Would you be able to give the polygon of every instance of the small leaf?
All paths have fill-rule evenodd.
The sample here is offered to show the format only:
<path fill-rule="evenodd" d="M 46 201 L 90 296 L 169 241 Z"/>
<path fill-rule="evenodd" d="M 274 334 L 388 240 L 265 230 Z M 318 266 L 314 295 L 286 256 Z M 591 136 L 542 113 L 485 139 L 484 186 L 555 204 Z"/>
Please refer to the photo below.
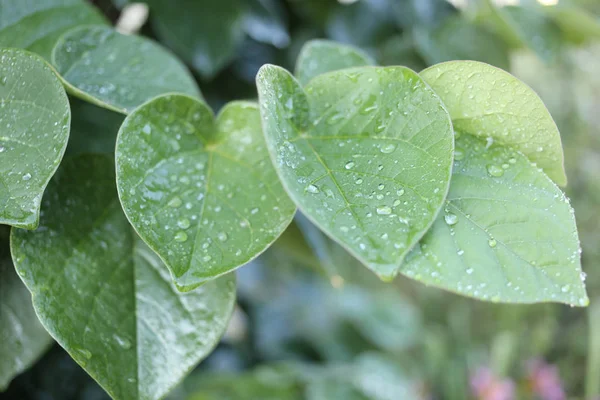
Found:
<path fill-rule="evenodd" d="M 211 78 L 215 75 L 234 58 L 238 49 L 244 37 L 244 21 L 245 1 L 235 0 L 180 0 L 175 7 L 171 0 L 143 0 L 149 5 L 151 12 L 151 21 L 158 38 L 195 69 L 205 78 Z"/>
<path fill-rule="evenodd" d="M 550 114 L 537 94 L 523 82 L 506 72 L 486 64 L 473 61 L 454 61 L 435 65 L 421 72 L 423 78 L 440 96 L 450 114 L 455 129 L 477 136 L 484 137 L 493 142 L 511 146 L 522 153 L 539 166 L 559 185 L 566 185 L 566 177 L 563 164 L 563 154 L 559 132 Z"/>
<path fill-rule="evenodd" d="M 27 49 L 40 55 L 49 62 L 53 47 L 62 34 L 72 28 L 83 25 L 98 25 L 108 23 L 99 11 L 85 0 L 40 0 L 30 1 L 26 3 L 22 0 L 0 0 L 0 47 L 11 47 Z"/>
<path fill-rule="evenodd" d="M 372 65 L 376 64 L 370 56 L 359 49 L 354 47 L 340 44 L 332 41 L 322 40 L 311 40 L 304 45 L 297 59 L 295 70 L 295 76 L 304 86 L 313 78 L 324 73 L 346 68 Z"/>
<path fill-rule="evenodd" d="M 23 50 L 11 49 L 0 49 L 0 223 L 33 230 L 38 223 L 41 198 L 45 188 L 62 159 L 68 141 L 71 115 L 67 96 L 59 80 L 49 65 L 38 56 Z"/>
<path fill-rule="evenodd" d="M 450 120 L 439 98 L 414 72 L 403 67 L 366 67 L 342 70 L 318 76 L 309 82 L 304 93 L 298 82 L 286 71 L 268 64 L 260 70 L 257 79 L 264 131 L 274 164 L 287 191 L 306 216 L 382 278 L 389 279 L 395 275 L 405 255 L 429 228 L 442 205 L 449 185 L 453 150 L 453 138 Z"/>
<path fill-rule="evenodd" d="M 456 142 L 456 162 L 446 206 L 430 230 L 407 258 L 401 269 L 402 273 L 423 282 L 465 295 L 486 300 L 520 303 L 530 303 L 548 301 L 584 306 L 588 304 L 580 265 L 579 242 L 573 212 L 566 197 L 547 176 L 521 154 L 506 147 L 494 145 L 488 148 L 484 142 L 464 133 Z"/>
<path fill-rule="evenodd" d="M 70 92 L 74 95 L 102 107 L 126 114 L 139 105 L 158 95 L 170 92 L 180 92 L 201 98 L 200 93 L 192 76 L 182 63 L 161 46 L 143 37 L 121 34 L 108 27 L 97 26 L 76 28 L 63 35 L 56 45 L 52 54 L 52 60 Z"/>
<path fill-rule="evenodd" d="M 245 264 L 267 248 L 285 229 L 293 217 L 295 208 L 278 180 L 266 149 L 260 125 L 260 115 L 256 104 L 245 102 L 228 103 L 214 121 L 211 110 L 202 101 L 182 95 L 166 95 L 152 100 L 134 111 L 123 123 L 117 141 L 117 182 L 121 201 L 127 217 L 140 235 L 161 257 L 170 269 L 176 284 L 183 290 L 190 289 Z"/>
<path fill-rule="evenodd" d="M 14 270 L 10 257 L 0 259 L 0 388 L 0 392 L 7 388 L 12 378 L 31 366 L 48 348 L 52 340 L 40 323 L 34 311 L 29 293 Z"/>
<path fill-rule="evenodd" d="M 233 274 L 209 283 L 193 293 L 180 294 L 171 283 L 167 270 L 156 255 L 133 233 L 119 205 L 115 185 L 114 169 L 111 159 L 105 156 L 80 156 L 65 161 L 49 186 L 43 205 L 44 213 L 38 230 L 30 232 L 12 229 L 11 249 L 17 270 L 32 294 L 34 307 L 43 325 L 62 347 L 116 400 L 160 399 L 210 352 L 224 332 L 234 304 L 235 286 Z"/>

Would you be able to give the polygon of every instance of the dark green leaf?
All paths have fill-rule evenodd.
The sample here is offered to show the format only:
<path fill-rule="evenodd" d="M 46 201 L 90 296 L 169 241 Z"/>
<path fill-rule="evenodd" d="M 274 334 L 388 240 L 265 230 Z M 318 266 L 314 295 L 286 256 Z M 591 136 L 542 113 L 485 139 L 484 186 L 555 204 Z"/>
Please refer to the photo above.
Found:
<path fill-rule="evenodd" d="M 573 211 L 566 197 L 554 183 L 522 154 L 503 146 L 491 145 L 464 133 L 457 139 L 454 171 L 446 205 L 430 230 L 407 258 L 401 269 L 403 273 L 420 281 L 452 291 L 480 299 L 505 302 L 526 303 L 549 301 L 584 306 L 588 304 L 580 263 L 580 249 Z"/>
<path fill-rule="evenodd" d="M 134 234 L 121 210 L 115 186 L 114 168 L 110 158 L 103 156 L 81 156 L 65 161 L 49 186 L 43 207 L 44 213 L 37 231 L 12 230 L 11 249 L 17 270 L 32 294 L 34 307 L 43 325 L 62 347 L 115 399 L 160 399 L 212 350 L 224 331 L 233 308 L 235 296 L 235 283 L 232 275 L 210 282 L 196 292 L 180 294 L 171 283 L 167 270 L 158 257 Z"/>
<path fill-rule="evenodd" d="M 493 142 L 514 147 L 543 169 L 559 185 L 566 185 L 566 177 L 563 164 L 563 154 L 559 131 L 550 114 L 537 94 L 523 82 L 506 72 L 486 64 L 472 61 L 455 61 L 435 65 L 421 72 L 423 79 L 438 93 L 450 114 L 455 129 L 477 136 L 487 138 L 489 142 Z"/>
<path fill-rule="evenodd" d="M 342 70 L 318 76 L 308 84 L 305 92 L 289 72 L 269 64 L 260 70 L 257 79 L 263 124 L 269 150 L 281 180 L 292 198 L 305 214 L 323 230 L 385 280 L 395 276 L 405 255 L 428 229 L 442 206 L 449 184 L 453 150 L 452 129 L 448 114 L 437 95 L 411 70 L 401 67 L 365 67 Z"/>
<path fill-rule="evenodd" d="M 51 68 L 40 57 L 26 51 L 14 49 L 0 49 L 0 224 L 7 224 L 22 228 L 33 229 L 38 225 L 40 203 L 45 187 L 59 165 L 67 145 L 71 115 L 67 96 L 59 80 Z"/>
<path fill-rule="evenodd" d="M 202 101 L 182 95 L 167 95 L 152 100 L 136 110 L 124 121 L 117 142 L 117 177 L 120 198 L 127 216 L 142 238 L 158 253 L 168 266 L 178 287 L 187 290 L 245 264 L 267 248 L 284 230 L 291 221 L 296 209 L 278 180 L 267 151 L 261 129 L 258 107 L 255 103 L 243 102 L 228 103 L 215 120 L 210 109 Z"/>
<path fill-rule="evenodd" d="M 154 42 L 138 36 L 120 34 L 108 27 L 78 27 L 63 35 L 52 52 L 52 60 L 70 92 L 76 96 L 105 108 L 126 114 L 139 105 L 158 95 L 170 92 L 180 92 L 201 98 L 200 93 L 194 80 L 183 64 L 169 52 Z"/>
<path fill-rule="evenodd" d="M 23 48 L 39 54 L 50 62 L 52 49 L 61 35 L 68 30 L 77 26 L 94 24 L 98 25 L 107 23 L 103 16 L 85 0 L 0 0 L 0 47 L 10 47 Z"/>
<path fill-rule="evenodd" d="M 326 40 L 311 40 L 304 45 L 297 59 L 295 70 L 295 77 L 304 85 L 313 78 L 324 73 L 352 67 L 358 67 L 376 64 L 370 56 L 359 49 L 349 46 Z"/>

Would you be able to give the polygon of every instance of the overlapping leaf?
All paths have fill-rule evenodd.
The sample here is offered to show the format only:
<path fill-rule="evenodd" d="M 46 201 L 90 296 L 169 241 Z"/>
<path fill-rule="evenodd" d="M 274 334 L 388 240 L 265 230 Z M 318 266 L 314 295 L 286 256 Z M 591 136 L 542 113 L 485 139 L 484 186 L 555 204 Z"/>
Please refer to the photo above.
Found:
<path fill-rule="evenodd" d="M 44 189 L 61 161 L 68 141 L 71 116 L 67 97 L 61 83 L 52 70 L 40 57 L 26 51 L 14 49 L 0 49 L 0 224 L 7 224 L 22 228 L 33 229 L 38 223 L 40 202 Z"/>
<path fill-rule="evenodd" d="M 49 346 L 52 341 L 38 320 L 31 303 L 29 292 L 20 280 L 15 271 L 8 252 L 4 255 L 0 249 L 0 391 L 4 390 L 8 385 L 13 377 L 27 368 L 37 360 Z"/>
<path fill-rule="evenodd" d="M 59 38 L 63 33 L 77 26 L 94 24 L 98 25 L 107 23 L 102 14 L 85 0 L 0 0 L 0 47 L 11 47 L 27 49 L 40 55 L 50 62 L 52 49 Z"/>
<path fill-rule="evenodd" d="M 580 249 L 573 211 L 566 197 L 547 176 L 520 153 L 501 145 L 488 145 L 482 140 L 463 133 L 456 143 L 456 161 L 446 205 L 431 229 L 407 258 L 401 269 L 403 273 L 420 281 L 473 297 L 494 301 L 527 303 L 553 301 L 583 306 L 588 304 L 580 263 Z"/>
<path fill-rule="evenodd" d="M 183 289 L 189 289 L 243 265 L 268 247 L 283 231 L 292 219 L 295 209 L 280 183 L 270 161 L 261 130 L 258 107 L 255 103 L 237 102 L 226 105 L 215 120 L 210 109 L 202 102 L 184 95 L 166 95 L 150 101 L 133 112 L 123 123 L 117 141 L 117 180 L 120 198 L 127 216 L 140 235 L 161 257 L 169 268 L 177 285 Z"/>
<path fill-rule="evenodd" d="M 116 193 L 114 168 L 110 158 L 103 156 L 79 156 L 65 162 L 52 181 L 44 200 L 44 213 L 39 230 L 31 232 L 14 229 L 11 236 L 11 251 L 18 272 L 32 294 L 34 307 L 43 325 L 62 347 L 115 399 L 160 399 L 203 358 L 211 351 L 224 331 L 233 307 L 235 296 L 235 281 L 231 275 L 209 283 L 193 293 L 181 294 L 172 285 L 167 270 L 157 256 L 134 234 L 122 212 Z"/>
<path fill-rule="evenodd" d="M 452 129 L 448 115 L 437 95 L 411 70 L 401 67 L 376 68 L 370 67 L 347 69 L 318 76 L 310 81 L 304 91 L 297 81 L 284 69 L 268 65 L 260 70 L 257 79 L 264 132 L 275 167 L 290 196 L 309 218 L 381 277 L 388 279 L 393 277 L 405 255 L 427 230 L 441 207 L 449 185 L 453 147 Z"/>
<path fill-rule="evenodd" d="M 71 30 L 61 37 L 52 53 L 52 61 L 71 93 L 85 100 L 106 108 L 126 114 L 139 105 L 158 95 L 170 92 L 180 92 L 201 98 L 199 90 L 193 78 L 184 65 L 169 52 L 159 45 L 143 37 L 121 34 L 108 27 L 96 26 L 78 28 Z"/>
<path fill-rule="evenodd" d="M 532 89 L 508 73 L 486 64 L 472 61 L 453 61 L 432 66 L 419 74 L 440 96 L 449 112 L 455 129 L 480 137 L 489 138 L 488 141 L 510 146 L 521 152 L 540 167 L 559 185 L 566 185 L 566 177 L 563 164 L 563 154 L 559 131 L 551 116 L 542 101 Z"/>
<path fill-rule="evenodd" d="M 306 43 L 303 47 L 298 57 L 295 68 L 295 77 L 304 85 L 313 78 L 324 73 L 346 68 L 374 65 L 374 62 L 370 56 L 359 49 L 334 42 L 325 40 L 313 40 Z"/>

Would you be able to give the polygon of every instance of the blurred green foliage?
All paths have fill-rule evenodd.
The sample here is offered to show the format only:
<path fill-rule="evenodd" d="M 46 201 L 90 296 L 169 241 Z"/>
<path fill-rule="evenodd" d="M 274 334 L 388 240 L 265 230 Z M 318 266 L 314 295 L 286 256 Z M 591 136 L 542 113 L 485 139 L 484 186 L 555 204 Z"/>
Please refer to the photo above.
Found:
<path fill-rule="evenodd" d="M 225 339 L 216 351 L 168 398 L 173 399 L 208 400 L 247 399 L 362 399 L 490 399 L 492 389 L 506 392 L 502 399 L 597 399 L 600 394 L 600 246 L 600 3 L 596 0 L 560 0 L 556 6 L 545 6 L 534 0 L 523 0 L 517 5 L 499 7 L 490 0 L 471 0 L 448 2 L 441 0 L 359 0 L 354 2 L 329 0 L 147 0 L 151 15 L 142 32 L 169 47 L 192 68 L 206 98 L 215 109 L 229 101 L 255 97 L 254 77 L 260 65 L 271 63 L 292 69 L 302 43 L 312 38 L 328 38 L 359 47 L 383 65 L 406 65 L 418 71 L 431 64 L 452 59 L 472 59 L 487 62 L 512 72 L 533 87 L 546 103 L 561 130 L 569 182 L 567 192 L 576 211 L 591 304 L 590 309 L 572 309 L 559 305 L 510 306 L 484 303 L 441 292 L 399 277 L 393 284 L 383 284 L 301 216 L 262 257 L 239 270 L 239 305 Z M 106 399 L 104 392 L 56 345 L 32 369 L 15 379 L 0 399 Z M 69 152 L 111 152 L 121 116 L 72 99 L 75 117 Z M 127 0 L 93 2 L 113 21 Z M 472 387 L 478 372 L 489 371 L 486 393 Z M 554 378 L 554 398 L 539 389 Z M 558 378 L 547 372 L 554 364 L 558 369 Z M 7 236 L 0 226 L 0 242 Z"/>

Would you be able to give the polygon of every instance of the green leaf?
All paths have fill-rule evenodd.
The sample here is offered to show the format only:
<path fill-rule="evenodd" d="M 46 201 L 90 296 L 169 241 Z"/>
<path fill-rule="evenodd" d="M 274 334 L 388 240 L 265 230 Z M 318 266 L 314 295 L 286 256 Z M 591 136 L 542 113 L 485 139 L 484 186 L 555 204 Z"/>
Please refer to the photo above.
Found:
<path fill-rule="evenodd" d="M 140 235 L 161 257 L 169 268 L 176 284 L 183 290 L 190 289 L 245 264 L 267 248 L 287 227 L 294 215 L 295 207 L 286 194 L 269 159 L 261 129 L 259 112 L 256 103 L 242 102 L 228 103 L 215 119 L 207 105 L 196 99 L 181 95 L 166 95 L 152 100 L 134 111 L 123 123 L 117 141 L 116 160 L 119 195 L 126 215 Z"/>
<path fill-rule="evenodd" d="M 161 46 L 150 40 L 138 36 L 121 34 L 108 27 L 97 26 L 76 28 L 64 34 L 53 49 L 52 60 L 70 93 L 87 101 L 108 109 L 126 114 L 139 105 L 158 95 L 170 92 L 180 92 L 198 97 L 202 97 L 192 76 L 182 63 Z"/>
<path fill-rule="evenodd" d="M 156 255 L 134 234 L 121 210 L 116 191 L 113 162 L 106 156 L 79 156 L 65 161 L 49 186 L 43 205 L 44 213 L 38 230 L 30 232 L 13 229 L 11 236 L 11 251 L 18 272 L 32 294 L 34 307 L 43 325 L 62 347 L 115 399 L 160 399 L 191 370 L 215 346 L 225 329 L 233 308 L 235 297 L 234 275 L 208 283 L 194 293 L 180 294 L 171 283 L 167 270 Z"/>
<path fill-rule="evenodd" d="M 296 63 L 295 72 L 296 77 L 304 86 L 317 75 L 346 68 L 373 65 L 375 64 L 374 60 L 360 49 L 353 47 L 326 40 L 311 40 L 305 44 L 301 50 Z"/>
<path fill-rule="evenodd" d="M 580 263 L 580 249 L 573 211 L 566 197 L 552 181 L 523 155 L 507 147 L 495 145 L 487 146 L 485 142 L 464 133 L 457 139 L 454 171 L 445 209 L 441 212 L 432 228 L 407 258 L 401 269 L 402 273 L 423 282 L 472 297 L 500 302 L 529 303 L 548 301 L 584 306 L 588 304 Z"/>
<path fill-rule="evenodd" d="M 560 28 L 565 38 L 570 41 L 579 44 L 589 41 L 591 42 L 600 39 L 600 18 L 583 9 L 573 5 L 560 3 L 552 7 L 545 7 L 544 10 Z"/>
<path fill-rule="evenodd" d="M 233 59 L 244 37 L 244 18 L 245 4 L 239 0 L 179 0 L 176 7 L 170 0 L 143 0 L 149 5 L 151 12 L 151 21 L 158 37 L 163 42 L 204 77 L 208 79 L 215 75 Z"/>
<path fill-rule="evenodd" d="M 264 131 L 271 156 L 280 178 L 293 200 L 314 223 L 385 280 L 394 277 L 405 255 L 430 227 L 442 205 L 449 185 L 453 151 L 453 138 L 450 120 L 439 98 L 413 71 L 403 67 L 366 67 L 342 70 L 318 76 L 308 84 L 305 92 L 288 72 L 278 67 L 267 65 L 260 69 L 257 80 Z"/>
<path fill-rule="evenodd" d="M 98 25 L 107 23 L 102 14 L 86 1 L 82 0 L 0 0 L 0 47 L 13 47 L 27 49 L 40 55 L 50 62 L 52 49 L 61 35 L 68 30 L 77 26 L 94 24 Z"/>
<path fill-rule="evenodd" d="M 60 162 L 64 153 L 69 136 L 70 110 L 67 96 L 59 80 L 49 65 L 38 56 L 22 50 L 12 49 L 0 49 L 0 223 L 33 230 L 38 223 L 41 198 L 45 188 Z"/>
<path fill-rule="evenodd" d="M 429 65 L 452 60 L 475 60 L 485 62 L 507 70 L 510 65 L 507 46 L 499 37 L 485 29 L 469 22 L 462 16 L 454 16 L 448 18 L 441 26 L 433 30 L 418 26 L 414 28 L 414 38 L 420 52 Z"/>
<path fill-rule="evenodd" d="M 506 72 L 486 64 L 473 61 L 454 61 L 435 65 L 421 72 L 421 76 L 440 96 L 450 114 L 455 129 L 474 135 L 486 138 L 490 141 L 513 147 L 524 154 L 546 172 L 558 185 L 565 185 L 567 180 L 563 164 L 563 154 L 559 132 L 550 114 L 537 94 L 523 82 Z"/>
<path fill-rule="evenodd" d="M 52 341 L 38 320 L 31 303 L 31 299 L 29 293 L 15 272 L 8 254 L 0 260 L 0 392 L 6 389 L 12 378 L 31 366 L 47 349 Z"/>

